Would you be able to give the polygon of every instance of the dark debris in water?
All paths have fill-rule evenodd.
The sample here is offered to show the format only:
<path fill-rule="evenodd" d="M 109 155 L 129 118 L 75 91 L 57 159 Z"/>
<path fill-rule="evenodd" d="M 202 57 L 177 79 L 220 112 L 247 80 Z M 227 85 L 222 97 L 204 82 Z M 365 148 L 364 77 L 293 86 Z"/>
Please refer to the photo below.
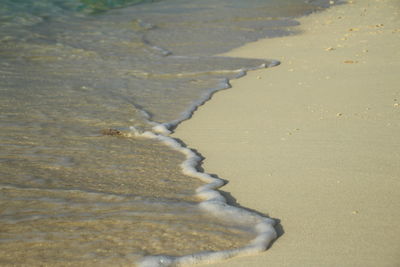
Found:
<path fill-rule="evenodd" d="M 103 129 L 101 130 L 101 134 L 111 136 L 124 136 L 124 134 L 120 131 L 115 129 L 109 128 L 107 129 Z"/>

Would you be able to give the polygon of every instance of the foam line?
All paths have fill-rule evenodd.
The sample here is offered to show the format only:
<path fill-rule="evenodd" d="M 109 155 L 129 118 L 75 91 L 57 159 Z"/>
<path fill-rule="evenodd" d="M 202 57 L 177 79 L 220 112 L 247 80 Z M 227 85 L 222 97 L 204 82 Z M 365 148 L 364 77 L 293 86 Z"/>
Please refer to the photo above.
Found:
<path fill-rule="evenodd" d="M 234 249 L 215 252 L 203 252 L 177 257 L 163 255 L 151 256 L 146 256 L 137 264 L 141 267 L 156 267 L 179 266 L 188 264 L 209 263 L 239 255 L 253 254 L 267 249 L 270 244 L 278 236 L 274 228 L 275 221 L 269 218 L 260 215 L 242 208 L 231 206 L 225 202 L 226 200 L 217 189 L 221 187 L 226 183 L 223 180 L 197 170 L 197 166 L 201 163 L 202 158 L 192 150 L 184 146 L 174 138 L 168 136 L 179 123 L 190 118 L 196 109 L 210 99 L 215 92 L 224 89 L 230 88 L 229 80 L 225 79 L 218 87 L 209 91 L 200 99 L 192 103 L 188 110 L 182 114 L 180 118 L 168 123 L 158 123 L 151 121 L 149 116 L 146 116 L 147 121 L 154 126 L 151 131 L 147 131 L 141 132 L 133 126 L 129 127 L 133 136 L 158 140 L 171 148 L 184 154 L 186 158 L 180 165 L 182 172 L 186 175 L 197 178 L 205 182 L 206 184 L 196 189 L 196 195 L 204 201 L 199 203 L 199 207 L 206 212 L 227 221 L 234 221 L 249 226 L 253 225 L 254 230 L 257 235 L 249 244 L 243 247 Z M 264 64 L 254 69 L 270 67 L 279 65 L 280 61 L 272 61 L 268 64 Z M 234 78 L 239 78 L 247 74 L 246 72 L 253 69 L 237 70 L 238 75 Z M 145 116 L 148 113 L 144 112 Z"/>
<path fill-rule="evenodd" d="M 182 172 L 187 175 L 198 178 L 207 183 L 206 185 L 199 187 L 196 191 L 196 195 L 204 200 L 198 205 L 204 211 L 217 217 L 230 221 L 234 220 L 247 225 L 254 225 L 255 232 L 257 233 L 257 237 L 244 247 L 235 249 L 216 252 L 207 252 L 188 255 L 180 257 L 160 256 L 148 256 L 143 258 L 139 265 L 141 267 L 155 267 L 178 266 L 185 264 L 208 263 L 223 259 L 229 258 L 240 254 L 241 255 L 251 254 L 265 250 L 269 245 L 278 235 L 274 229 L 275 221 L 252 212 L 226 204 L 226 199 L 216 190 L 225 184 L 223 180 L 202 172 L 197 171 L 196 168 L 202 159 L 197 154 L 188 148 L 183 146 L 173 138 L 163 135 L 147 131 L 143 133 L 136 132 L 133 126 L 132 130 L 136 136 L 158 140 L 162 142 L 173 149 L 182 153 L 186 156 L 186 160 L 181 164 Z"/>
<path fill-rule="evenodd" d="M 218 91 L 231 88 L 231 86 L 228 79 L 224 79 L 216 88 L 213 88 L 208 91 L 199 99 L 193 102 L 192 103 L 185 112 L 182 113 L 179 118 L 170 122 L 164 123 L 159 123 L 153 127 L 153 131 L 166 135 L 170 134 L 173 129 L 177 127 L 177 125 L 186 120 L 191 118 L 191 117 L 198 107 L 202 105 L 209 100 L 210 100 L 213 94 Z M 248 71 L 264 68 L 267 68 L 277 66 L 281 63 L 276 60 L 270 60 L 269 62 L 253 68 L 240 69 L 235 72 L 239 73 L 233 78 L 236 79 L 240 78 L 246 75 Z M 152 124 L 155 122 L 151 122 Z"/>

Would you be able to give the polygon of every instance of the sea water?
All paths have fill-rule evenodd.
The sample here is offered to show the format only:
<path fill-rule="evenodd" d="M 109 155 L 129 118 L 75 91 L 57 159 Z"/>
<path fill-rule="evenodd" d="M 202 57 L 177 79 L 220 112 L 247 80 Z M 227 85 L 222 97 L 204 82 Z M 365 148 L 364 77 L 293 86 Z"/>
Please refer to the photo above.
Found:
<path fill-rule="evenodd" d="M 276 65 L 275 61 L 219 57 L 215 55 L 259 38 L 280 36 L 293 33 L 290 27 L 298 24 L 293 18 L 326 7 L 325 1 L 279 0 L 163 0 L 159 1 L 119 0 L 0 0 L 0 266 L 106 266 L 121 265 L 164 266 L 214 260 L 265 249 L 276 236 L 273 220 L 240 208 L 229 206 L 216 189 L 223 185 L 223 181 L 196 170 L 202 158 L 178 141 L 167 135 L 218 90 L 229 88 L 229 79 L 239 78 L 248 70 Z"/>

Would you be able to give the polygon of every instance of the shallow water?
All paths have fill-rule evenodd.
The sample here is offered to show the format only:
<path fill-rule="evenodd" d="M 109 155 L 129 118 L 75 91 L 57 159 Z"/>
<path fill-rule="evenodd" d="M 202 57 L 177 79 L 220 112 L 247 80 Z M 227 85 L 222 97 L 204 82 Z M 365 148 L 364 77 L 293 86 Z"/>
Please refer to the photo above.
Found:
<path fill-rule="evenodd" d="M 0 265 L 129 265 L 151 255 L 183 256 L 195 253 L 233 250 L 248 245 L 260 232 L 256 226 L 262 219 L 257 215 L 228 207 L 209 190 L 198 190 L 213 178 L 196 173 L 194 168 L 199 159 L 172 140 L 164 136 L 168 131 L 157 134 L 157 130 L 171 130 L 186 118 L 215 91 L 229 87 L 228 80 L 243 75 L 245 70 L 257 68 L 272 63 L 267 61 L 218 57 L 212 56 L 259 38 L 290 34 L 287 28 L 298 24 L 292 18 L 318 9 L 325 5 L 321 2 L 249 0 L 245 1 L 209 0 L 200 1 L 178 0 L 148 1 L 138 5 L 126 6 L 128 1 L 106 1 L 108 5 L 95 6 L 96 1 L 9 1 L 0 2 L 0 192 Z M 199 205 L 203 200 L 218 201 L 218 207 L 211 205 Z M 188 159 L 185 165 L 182 170 L 181 163 Z"/>

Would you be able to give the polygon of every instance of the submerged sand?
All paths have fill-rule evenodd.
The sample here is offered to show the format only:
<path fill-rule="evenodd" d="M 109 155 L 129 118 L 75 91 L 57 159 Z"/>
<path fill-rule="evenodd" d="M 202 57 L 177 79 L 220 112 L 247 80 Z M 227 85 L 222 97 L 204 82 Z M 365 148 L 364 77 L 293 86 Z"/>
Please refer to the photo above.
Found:
<path fill-rule="evenodd" d="M 278 59 L 283 64 L 274 68 L 251 72 L 245 77 L 232 82 L 233 88 L 216 94 L 213 99 L 195 113 L 192 119 L 181 124 L 174 136 L 185 141 L 189 147 L 197 149 L 205 158 L 203 166 L 206 172 L 215 173 L 230 183 L 221 190 L 232 195 L 231 202 L 260 212 L 281 220 L 277 228 L 282 234 L 268 251 L 252 257 L 240 257 L 212 265 L 217 267 L 256 266 L 400 266 L 400 260 L 400 122 L 400 48 L 400 2 L 395 0 L 359 0 L 336 6 L 323 12 L 300 19 L 299 34 L 287 37 L 261 40 L 232 51 L 227 55 L 254 58 Z"/>

